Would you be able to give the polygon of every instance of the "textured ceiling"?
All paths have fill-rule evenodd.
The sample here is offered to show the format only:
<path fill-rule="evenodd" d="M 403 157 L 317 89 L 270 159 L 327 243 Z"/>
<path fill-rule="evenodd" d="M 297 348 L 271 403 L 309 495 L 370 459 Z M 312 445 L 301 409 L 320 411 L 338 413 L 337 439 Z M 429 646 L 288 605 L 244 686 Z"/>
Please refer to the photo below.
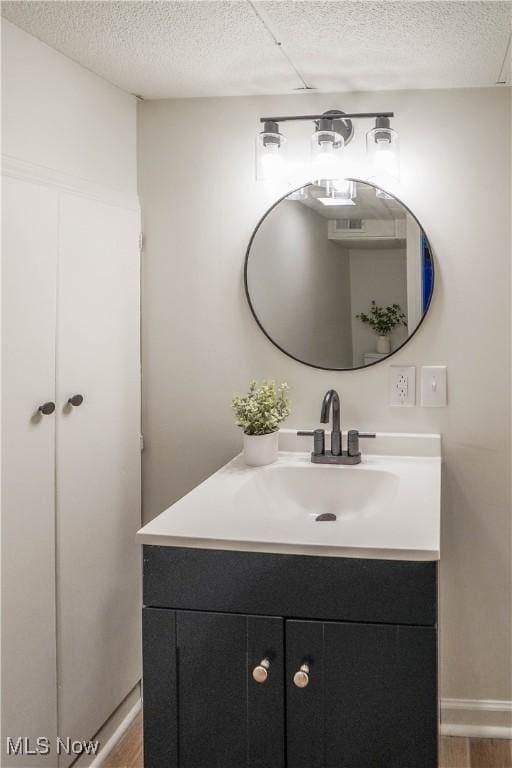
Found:
<path fill-rule="evenodd" d="M 505 79 L 510 83 L 510 58 L 507 54 L 511 34 L 512 1 L 433 1 L 274 0 L 170 1 L 157 0 L 118 2 L 39 0 L 4 0 L 1 13 L 23 29 L 127 91 L 152 98 L 289 93 L 306 85 L 324 92 L 339 91 L 488 86 Z"/>

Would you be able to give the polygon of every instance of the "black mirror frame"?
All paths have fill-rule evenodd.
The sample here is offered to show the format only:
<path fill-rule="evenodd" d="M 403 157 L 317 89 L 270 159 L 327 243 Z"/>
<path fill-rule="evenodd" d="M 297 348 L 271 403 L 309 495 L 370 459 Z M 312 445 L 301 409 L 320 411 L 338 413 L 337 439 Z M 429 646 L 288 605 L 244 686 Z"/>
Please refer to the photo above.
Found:
<path fill-rule="evenodd" d="M 284 354 L 297 362 L 316 369 L 336 372 L 364 370 L 384 362 L 394 355 L 410 342 L 422 325 L 430 309 L 435 288 L 436 267 L 434 253 L 429 239 L 417 216 L 403 201 L 394 194 L 366 180 L 353 177 L 346 180 L 364 184 L 377 190 L 381 190 L 388 194 L 400 203 L 403 207 L 416 221 L 426 239 L 432 261 L 432 286 L 427 305 L 420 321 L 414 330 L 400 346 L 381 359 L 366 365 L 343 368 L 335 368 L 318 365 L 305 361 L 289 353 L 273 339 L 263 326 L 259 319 L 250 297 L 248 285 L 248 265 L 250 253 L 253 242 L 260 227 L 266 218 L 278 205 L 292 194 L 308 186 L 313 186 L 312 182 L 308 182 L 293 190 L 289 191 L 278 199 L 264 214 L 258 222 L 252 234 L 246 251 L 244 265 L 244 288 L 247 301 L 252 314 L 259 328 L 271 343 Z"/>

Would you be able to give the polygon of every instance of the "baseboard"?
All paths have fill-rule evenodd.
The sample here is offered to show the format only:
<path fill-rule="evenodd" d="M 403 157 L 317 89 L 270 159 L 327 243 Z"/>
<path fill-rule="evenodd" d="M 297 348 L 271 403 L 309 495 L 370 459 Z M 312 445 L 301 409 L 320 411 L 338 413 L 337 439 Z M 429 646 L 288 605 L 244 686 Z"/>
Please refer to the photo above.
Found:
<path fill-rule="evenodd" d="M 120 741 L 131 724 L 141 710 L 141 699 L 140 682 L 132 690 L 102 727 L 99 732 L 94 735 L 93 739 L 100 741 L 100 748 L 98 752 L 94 757 L 82 755 L 70 768 L 101 768 L 107 757 Z"/>
<path fill-rule="evenodd" d="M 441 723 L 440 732 L 442 736 L 467 737 L 472 738 L 495 739 L 512 739 L 512 727 L 489 726 L 467 725 L 461 725 L 445 724 Z"/>
<path fill-rule="evenodd" d="M 141 699 L 139 698 L 132 708 L 124 718 L 102 748 L 89 768 L 101 768 L 101 767 L 108 756 L 117 745 L 141 710 Z"/>
<path fill-rule="evenodd" d="M 441 699 L 441 736 L 504 739 L 512 739 L 512 701 L 491 700 Z M 107 757 L 121 739 L 141 709 L 140 688 L 136 687 L 136 700 L 132 704 L 134 691 L 128 703 L 132 705 L 128 710 L 122 713 L 123 717 L 115 726 L 93 761 L 89 763 L 88 768 L 101 768 Z M 78 768 L 80 761 L 73 767 Z"/>
<path fill-rule="evenodd" d="M 480 738 L 495 738 L 512 739 L 512 701 L 500 700 L 441 699 L 441 735 Z"/>

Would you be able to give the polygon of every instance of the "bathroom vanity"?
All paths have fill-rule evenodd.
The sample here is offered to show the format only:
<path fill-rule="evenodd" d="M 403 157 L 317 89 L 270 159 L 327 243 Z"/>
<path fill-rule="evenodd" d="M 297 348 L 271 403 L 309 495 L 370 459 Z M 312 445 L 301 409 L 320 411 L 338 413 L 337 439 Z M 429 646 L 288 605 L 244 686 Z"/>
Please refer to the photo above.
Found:
<path fill-rule="evenodd" d="M 440 462 L 438 435 L 379 435 L 358 467 L 312 466 L 307 452 L 311 442 L 284 430 L 280 436 L 282 451 L 276 464 L 252 469 L 235 459 L 142 529 L 138 536 L 144 545 L 144 680 L 143 685 L 145 766 L 155 768 L 436 768 L 438 736 L 437 652 L 437 561 L 439 557 L 439 510 Z"/>

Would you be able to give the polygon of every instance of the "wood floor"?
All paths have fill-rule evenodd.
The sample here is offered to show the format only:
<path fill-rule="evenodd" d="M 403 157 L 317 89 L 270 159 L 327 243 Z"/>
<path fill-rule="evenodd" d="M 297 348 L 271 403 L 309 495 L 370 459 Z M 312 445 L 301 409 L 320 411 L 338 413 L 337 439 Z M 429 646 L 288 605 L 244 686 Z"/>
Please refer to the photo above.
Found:
<path fill-rule="evenodd" d="M 108 756 L 102 768 L 143 768 L 142 735 L 142 714 L 139 714 L 116 747 Z"/>
<path fill-rule="evenodd" d="M 505 740 L 472 739 L 448 737 L 442 737 L 441 742 L 440 768 L 512 768 L 512 742 Z M 118 745 L 107 758 L 104 768 L 143 768 L 142 743 L 142 717 L 138 716 Z"/>

